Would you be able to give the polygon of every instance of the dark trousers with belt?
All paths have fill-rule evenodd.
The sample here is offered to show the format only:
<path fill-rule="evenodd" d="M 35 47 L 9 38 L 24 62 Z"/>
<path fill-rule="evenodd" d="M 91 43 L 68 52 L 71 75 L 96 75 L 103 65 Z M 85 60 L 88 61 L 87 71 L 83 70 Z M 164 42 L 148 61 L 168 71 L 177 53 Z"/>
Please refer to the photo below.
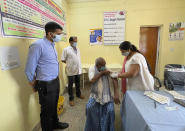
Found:
<path fill-rule="evenodd" d="M 80 75 L 75 75 L 73 76 L 68 76 L 68 89 L 69 99 L 71 102 L 74 98 L 73 93 L 73 84 L 75 81 L 76 92 L 76 96 L 79 97 L 81 96 L 80 85 Z"/>
<path fill-rule="evenodd" d="M 41 106 L 41 115 L 40 113 L 41 123 L 42 131 L 53 131 L 53 129 L 58 123 L 59 122 L 57 112 L 57 106 L 59 95 L 59 79 L 57 78 L 51 81 L 36 81 L 36 87 L 38 90 L 39 98 L 39 102 Z"/>

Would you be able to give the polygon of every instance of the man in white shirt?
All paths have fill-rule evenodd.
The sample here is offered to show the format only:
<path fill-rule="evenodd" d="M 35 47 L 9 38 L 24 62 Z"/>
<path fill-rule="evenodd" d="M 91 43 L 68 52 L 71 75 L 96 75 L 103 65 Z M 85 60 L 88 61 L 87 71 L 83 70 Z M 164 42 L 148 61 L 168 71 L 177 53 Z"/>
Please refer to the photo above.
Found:
<path fill-rule="evenodd" d="M 81 63 L 80 56 L 80 51 L 78 47 L 77 46 L 77 37 L 73 37 L 75 36 L 69 38 L 69 40 L 70 46 L 66 47 L 63 51 L 62 56 L 62 62 L 66 63 L 66 73 L 68 77 L 68 88 L 69 100 L 69 104 L 72 106 L 74 106 L 74 102 L 73 89 L 73 84 L 75 81 L 76 91 L 76 96 L 81 99 L 84 99 L 84 96 L 81 95 L 80 86 L 80 76 L 82 73 Z"/>

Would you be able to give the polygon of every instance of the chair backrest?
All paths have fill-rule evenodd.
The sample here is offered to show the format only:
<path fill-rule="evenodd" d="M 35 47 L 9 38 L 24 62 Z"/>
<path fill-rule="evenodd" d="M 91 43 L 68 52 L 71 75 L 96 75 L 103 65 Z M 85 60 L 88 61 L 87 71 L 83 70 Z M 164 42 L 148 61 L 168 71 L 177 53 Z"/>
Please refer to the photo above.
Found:
<path fill-rule="evenodd" d="M 159 91 L 159 88 L 161 88 L 162 84 L 159 78 L 155 76 L 153 76 L 154 78 L 154 89 L 157 91 Z"/>
<path fill-rule="evenodd" d="M 154 80 L 154 89 L 157 91 L 159 91 L 159 88 L 161 88 L 162 84 L 159 78 L 155 76 L 153 76 Z M 151 69 L 150 65 L 146 60 L 148 68 L 151 74 Z"/>

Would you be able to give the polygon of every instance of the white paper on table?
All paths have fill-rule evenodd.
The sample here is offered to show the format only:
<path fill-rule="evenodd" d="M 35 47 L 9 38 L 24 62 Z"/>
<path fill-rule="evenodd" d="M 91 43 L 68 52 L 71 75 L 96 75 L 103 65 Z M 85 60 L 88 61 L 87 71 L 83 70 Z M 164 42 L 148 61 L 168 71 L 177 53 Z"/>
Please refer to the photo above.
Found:
<path fill-rule="evenodd" d="M 174 98 L 178 99 L 185 100 L 185 96 L 182 95 L 175 91 L 170 91 L 166 90 L 166 92 L 167 92 L 172 95 L 173 95 Z"/>
<path fill-rule="evenodd" d="M 169 111 L 173 111 L 178 110 L 178 107 L 174 106 L 170 107 L 172 106 L 166 106 L 165 109 L 167 109 Z"/>
<path fill-rule="evenodd" d="M 166 96 L 159 94 L 156 93 L 152 91 L 145 91 L 144 94 L 145 95 L 154 100 L 162 104 L 168 104 L 168 106 L 170 102 L 170 98 Z"/>

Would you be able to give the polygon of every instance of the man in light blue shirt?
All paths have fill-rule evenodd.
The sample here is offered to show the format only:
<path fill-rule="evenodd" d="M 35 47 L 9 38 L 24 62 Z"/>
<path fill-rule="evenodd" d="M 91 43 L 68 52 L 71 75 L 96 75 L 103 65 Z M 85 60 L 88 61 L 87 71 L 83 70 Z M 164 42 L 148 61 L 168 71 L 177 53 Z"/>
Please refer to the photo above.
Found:
<path fill-rule="evenodd" d="M 52 131 L 55 129 L 64 129 L 68 127 L 68 124 L 59 122 L 57 114 L 57 106 L 59 95 L 59 90 L 60 88 L 58 74 L 59 76 L 59 66 L 56 49 L 55 48 L 55 42 L 59 42 L 61 40 L 62 28 L 60 25 L 54 22 L 50 22 L 45 25 L 46 38 L 45 36 L 43 39 L 38 40 L 29 47 L 29 51 L 25 72 L 26 75 L 30 85 L 33 87 L 34 92 L 38 91 L 39 97 L 39 102 L 41 105 L 41 115 L 40 113 L 42 131 Z"/>

